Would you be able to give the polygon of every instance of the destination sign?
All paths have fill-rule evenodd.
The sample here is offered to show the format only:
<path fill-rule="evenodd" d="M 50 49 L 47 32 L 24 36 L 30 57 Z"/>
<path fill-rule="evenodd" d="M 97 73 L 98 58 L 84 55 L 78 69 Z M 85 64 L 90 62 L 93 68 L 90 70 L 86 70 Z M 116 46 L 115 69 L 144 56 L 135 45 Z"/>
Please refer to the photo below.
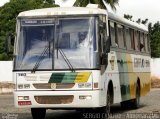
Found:
<path fill-rule="evenodd" d="M 47 25 L 54 25 L 54 22 L 56 21 L 52 20 L 23 20 L 21 21 L 22 25 L 44 25 L 42 24 Z"/>

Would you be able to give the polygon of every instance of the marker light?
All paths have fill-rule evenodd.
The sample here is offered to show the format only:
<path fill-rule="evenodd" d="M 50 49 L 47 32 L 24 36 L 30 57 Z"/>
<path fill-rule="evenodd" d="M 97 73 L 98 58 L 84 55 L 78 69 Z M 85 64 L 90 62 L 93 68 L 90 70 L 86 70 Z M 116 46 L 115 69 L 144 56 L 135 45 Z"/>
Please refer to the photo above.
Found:
<path fill-rule="evenodd" d="M 29 96 L 18 96 L 18 100 L 29 100 Z"/>

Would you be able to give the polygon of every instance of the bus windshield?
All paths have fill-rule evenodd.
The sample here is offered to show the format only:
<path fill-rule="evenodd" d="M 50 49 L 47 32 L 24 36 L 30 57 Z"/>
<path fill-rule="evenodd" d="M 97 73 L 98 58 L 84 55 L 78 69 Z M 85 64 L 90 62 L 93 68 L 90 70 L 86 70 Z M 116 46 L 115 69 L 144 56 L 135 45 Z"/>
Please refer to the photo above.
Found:
<path fill-rule="evenodd" d="M 33 70 L 34 68 L 37 70 L 41 70 L 48 69 L 46 70 L 66 69 L 70 69 L 67 62 L 71 64 L 74 69 L 90 69 L 97 68 L 98 61 L 96 43 L 96 21 L 94 17 L 83 17 L 79 18 L 73 18 L 39 19 L 22 19 L 18 21 L 18 27 L 17 40 L 15 54 L 15 65 L 14 69 L 17 70 Z M 63 55 L 61 52 L 59 51 L 63 51 Z"/>

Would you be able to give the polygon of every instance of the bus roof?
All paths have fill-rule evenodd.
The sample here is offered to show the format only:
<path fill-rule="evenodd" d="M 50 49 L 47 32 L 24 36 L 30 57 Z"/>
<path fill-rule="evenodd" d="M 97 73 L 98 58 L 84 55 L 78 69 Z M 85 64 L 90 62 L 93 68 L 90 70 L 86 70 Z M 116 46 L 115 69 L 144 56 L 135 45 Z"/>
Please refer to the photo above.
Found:
<path fill-rule="evenodd" d="M 145 25 L 136 23 L 128 20 L 122 17 L 120 17 L 113 13 L 107 12 L 106 10 L 98 8 L 81 7 L 57 7 L 53 8 L 47 8 L 31 10 L 22 12 L 17 16 L 20 17 L 44 17 L 48 16 L 47 17 L 62 15 L 88 15 L 99 14 L 103 14 L 108 15 L 109 19 L 119 23 L 123 25 L 125 25 L 129 27 L 137 29 L 137 30 L 141 30 L 145 32 L 148 32 L 148 30 L 146 26 Z"/>
<path fill-rule="evenodd" d="M 117 15 L 113 13 L 108 12 L 108 15 L 109 19 L 119 23 L 120 24 L 130 27 L 135 29 L 145 31 L 143 32 L 148 32 L 148 28 L 143 24 L 139 24 L 135 22 L 128 20 L 122 17 L 120 17 Z"/>
<path fill-rule="evenodd" d="M 31 10 L 22 12 L 17 16 L 19 17 L 23 17 L 28 16 L 33 17 L 31 16 L 35 17 L 42 16 L 46 16 L 61 15 L 81 15 L 96 14 L 107 14 L 106 10 L 94 8 L 82 7 L 56 7 L 54 8 L 49 8 L 39 9 Z"/>

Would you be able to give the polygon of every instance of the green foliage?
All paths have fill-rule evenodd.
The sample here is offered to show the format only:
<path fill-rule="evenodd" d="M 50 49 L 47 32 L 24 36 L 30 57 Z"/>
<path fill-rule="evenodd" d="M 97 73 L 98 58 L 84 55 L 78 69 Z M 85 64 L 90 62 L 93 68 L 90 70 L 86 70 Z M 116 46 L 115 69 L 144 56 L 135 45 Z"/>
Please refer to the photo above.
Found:
<path fill-rule="evenodd" d="M 75 6 L 79 6 L 84 7 L 88 5 L 90 3 L 95 4 L 99 4 L 100 8 L 105 8 L 105 7 L 102 0 L 77 0 L 75 4 Z M 117 10 L 116 9 L 115 5 L 118 4 L 119 0 L 103 0 L 107 2 L 106 3 L 110 5 L 113 10 Z"/>
<path fill-rule="evenodd" d="M 54 7 L 57 5 L 51 4 L 55 1 L 53 0 L 10 0 L 10 2 L 1 7 L 0 8 L 0 60 L 4 60 L 11 59 L 11 56 L 7 56 L 6 52 L 5 54 L 5 50 L 4 46 L 6 37 L 9 33 L 14 33 L 15 35 L 16 22 L 16 18 L 20 12 L 29 10 L 34 9 L 45 8 Z"/>
<path fill-rule="evenodd" d="M 5 53 L 1 53 L 3 54 L 0 54 L 0 59 L 4 61 L 10 60 L 9 56 Z"/>
<path fill-rule="evenodd" d="M 150 38 L 151 50 L 151 56 L 155 58 L 160 57 L 160 23 L 158 22 L 156 23 L 152 26 L 151 22 L 149 25 L 148 24 Z"/>
<path fill-rule="evenodd" d="M 128 19 L 128 20 L 132 21 L 132 17 L 134 16 L 128 14 L 124 14 L 124 18 Z"/>

